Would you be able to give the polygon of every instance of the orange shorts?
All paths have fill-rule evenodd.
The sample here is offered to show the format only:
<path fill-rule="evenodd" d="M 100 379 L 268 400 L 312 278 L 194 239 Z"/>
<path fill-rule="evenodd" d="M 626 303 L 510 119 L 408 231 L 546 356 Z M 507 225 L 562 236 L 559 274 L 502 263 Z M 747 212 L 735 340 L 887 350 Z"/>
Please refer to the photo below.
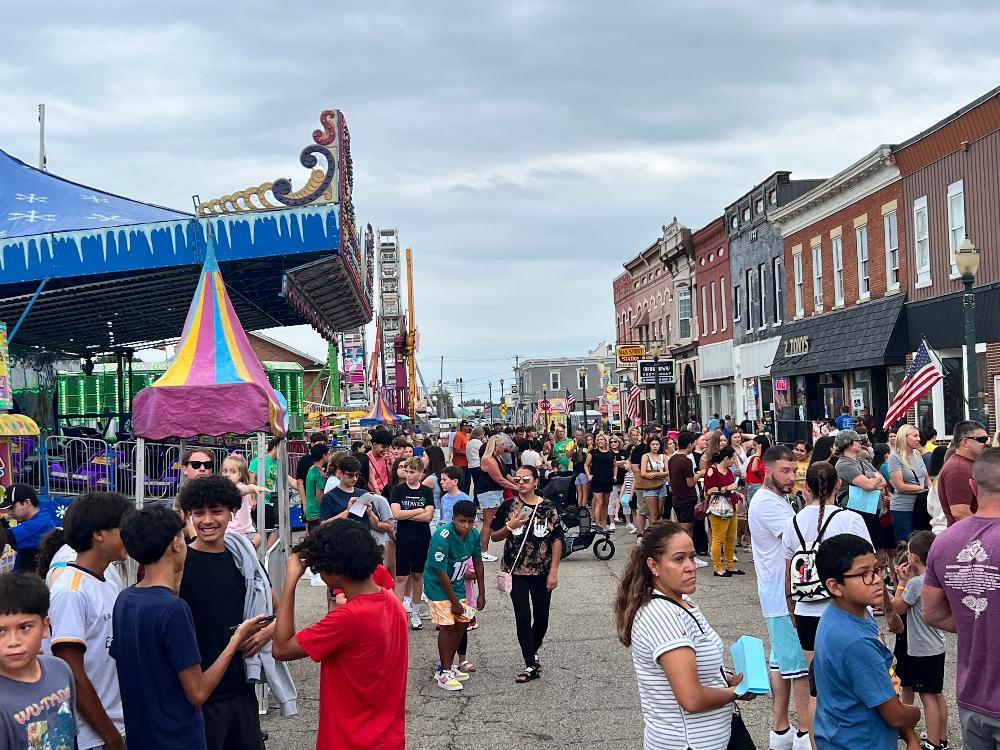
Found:
<path fill-rule="evenodd" d="M 449 626 L 458 623 L 466 623 L 471 622 L 471 618 L 468 618 L 463 615 L 456 615 L 451 611 L 452 603 L 445 599 L 444 601 L 432 601 L 428 602 L 432 622 L 437 625 Z M 467 606 L 466 599 L 461 599 L 462 606 Z"/>

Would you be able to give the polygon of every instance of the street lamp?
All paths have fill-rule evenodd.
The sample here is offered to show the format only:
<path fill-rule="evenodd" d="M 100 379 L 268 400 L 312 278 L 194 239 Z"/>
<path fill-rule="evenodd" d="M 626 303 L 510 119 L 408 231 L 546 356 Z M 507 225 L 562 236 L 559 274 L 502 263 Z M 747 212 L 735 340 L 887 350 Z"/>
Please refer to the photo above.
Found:
<path fill-rule="evenodd" d="M 980 251 L 967 236 L 956 250 L 955 263 L 963 284 L 963 306 L 965 322 L 965 338 L 967 381 L 967 395 L 969 420 L 979 421 L 979 397 L 978 374 L 976 359 L 975 302 L 973 286 L 980 263 Z"/>
<path fill-rule="evenodd" d="M 544 417 L 543 432 L 547 432 L 549 423 L 548 419 L 549 407 L 549 402 L 547 398 L 547 385 L 543 384 L 542 387 L 542 401 L 541 405 L 543 410 Z"/>
<path fill-rule="evenodd" d="M 662 347 L 658 343 L 651 346 L 651 351 L 654 364 L 654 372 L 655 384 L 654 388 L 655 400 L 655 422 L 662 426 L 663 424 L 663 404 L 660 387 L 660 371 L 658 366 L 659 358 L 662 352 Z"/>
<path fill-rule="evenodd" d="M 588 371 L 586 366 L 581 366 L 578 370 L 579 381 L 581 385 L 583 401 L 583 426 L 585 433 L 588 432 L 587 411 L 587 398 L 586 391 L 587 375 Z"/>

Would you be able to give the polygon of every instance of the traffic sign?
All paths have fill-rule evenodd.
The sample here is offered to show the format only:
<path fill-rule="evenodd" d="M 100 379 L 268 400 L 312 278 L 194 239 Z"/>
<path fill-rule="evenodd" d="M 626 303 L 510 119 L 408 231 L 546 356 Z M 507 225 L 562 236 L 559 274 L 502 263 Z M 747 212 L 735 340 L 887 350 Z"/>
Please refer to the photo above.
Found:
<path fill-rule="evenodd" d="M 499 408 L 501 416 L 505 417 L 507 413 L 508 408 L 506 403 L 501 403 Z"/>
<path fill-rule="evenodd" d="M 551 406 L 550 400 L 545 399 L 540 402 L 540 406 L 542 411 L 549 411 Z"/>

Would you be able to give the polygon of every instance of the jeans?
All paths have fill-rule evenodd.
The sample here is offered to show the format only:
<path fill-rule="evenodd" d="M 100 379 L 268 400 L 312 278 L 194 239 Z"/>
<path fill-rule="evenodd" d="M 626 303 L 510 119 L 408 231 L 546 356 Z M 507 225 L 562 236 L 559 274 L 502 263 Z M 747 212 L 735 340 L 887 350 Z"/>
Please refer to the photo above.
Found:
<path fill-rule="evenodd" d="M 711 560 L 716 571 L 722 572 L 724 568 L 733 569 L 735 565 L 735 541 L 738 525 L 738 518 L 734 515 L 728 519 L 712 515 L 708 516 L 712 531 L 711 550 Z M 723 564 L 723 552 L 725 556 L 725 567 Z"/>
<path fill-rule="evenodd" d="M 910 534 L 913 530 L 913 511 L 908 511 L 892 510 L 891 515 L 892 525 L 896 543 L 905 542 L 908 540 Z"/>
<path fill-rule="evenodd" d="M 1000 750 L 1000 719 L 959 707 L 959 714 L 963 737 L 963 743 L 966 750 Z"/>
<path fill-rule="evenodd" d="M 548 627 L 551 598 L 551 592 L 546 589 L 547 573 L 533 575 L 512 575 L 512 584 L 511 599 L 514 611 L 517 636 L 525 666 L 532 666 Z"/>

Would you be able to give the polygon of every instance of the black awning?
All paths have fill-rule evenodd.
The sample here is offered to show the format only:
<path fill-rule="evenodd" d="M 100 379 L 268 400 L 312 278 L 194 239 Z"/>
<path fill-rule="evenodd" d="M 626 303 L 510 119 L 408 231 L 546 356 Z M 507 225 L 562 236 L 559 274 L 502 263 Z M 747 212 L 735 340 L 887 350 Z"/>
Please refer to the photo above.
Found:
<path fill-rule="evenodd" d="M 906 304 L 906 317 L 910 340 L 916 342 L 925 337 L 933 349 L 962 348 L 965 342 L 963 296 L 962 291 L 916 302 Z M 1000 283 L 975 288 L 976 313 L 975 318 L 977 343 L 1000 341 Z"/>
<path fill-rule="evenodd" d="M 859 304 L 848 308 L 785 324 L 781 329 L 782 335 L 770 372 L 776 376 L 791 376 L 903 364 L 909 350 L 907 332 L 903 313 L 905 299 L 901 293 L 883 299 Z"/>

